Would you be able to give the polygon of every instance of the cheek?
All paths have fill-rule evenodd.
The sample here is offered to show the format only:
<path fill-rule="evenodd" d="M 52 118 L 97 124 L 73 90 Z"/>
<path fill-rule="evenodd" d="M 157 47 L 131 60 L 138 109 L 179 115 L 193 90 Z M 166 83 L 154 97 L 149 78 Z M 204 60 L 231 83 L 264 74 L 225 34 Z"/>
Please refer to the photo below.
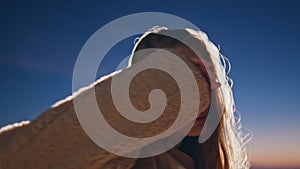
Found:
<path fill-rule="evenodd" d="M 201 69 L 206 67 L 202 66 L 201 66 L 194 63 L 190 60 L 190 57 L 183 56 L 179 55 L 183 61 L 187 62 L 186 63 L 190 68 L 194 75 L 196 81 L 198 85 L 198 89 L 200 98 L 200 103 L 196 103 L 194 104 L 199 104 L 199 112 L 202 112 L 208 109 L 210 105 L 211 97 L 211 87 L 209 83 L 208 82 L 209 78 L 208 77 L 207 79 L 208 75 L 206 72 L 206 70 L 203 70 Z"/>
<path fill-rule="evenodd" d="M 207 110 L 209 108 L 211 100 L 211 92 L 209 88 L 209 85 L 203 77 L 201 78 L 203 79 L 197 80 L 199 89 L 200 101 L 199 112 L 203 112 Z"/>

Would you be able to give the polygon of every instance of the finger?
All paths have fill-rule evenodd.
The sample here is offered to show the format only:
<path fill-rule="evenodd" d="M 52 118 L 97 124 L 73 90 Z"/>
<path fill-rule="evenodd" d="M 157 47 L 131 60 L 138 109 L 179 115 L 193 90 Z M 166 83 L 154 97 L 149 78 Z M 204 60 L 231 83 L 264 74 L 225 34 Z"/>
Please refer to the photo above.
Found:
<path fill-rule="evenodd" d="M 217 81 L 217 75 L 215 73 L 208 69 L 207 71 L 208 73 L 211 85 L 211 89 L 214 90 L 220 87 L 221 84 Z"/>
<path fill-rule="evenodd" d="M 210 79 L 213 80 L 217 79 L 217 75 L 213 72 L 211 70 L 207 69 L 207 72 Z"/>
<path fill-rule="evenodd" d="M 221 86 L 222 85 L 218 82 L 214 80 L 214 81 L 211 82 L 211 89 L 214 90 L 215 90 Z"/>

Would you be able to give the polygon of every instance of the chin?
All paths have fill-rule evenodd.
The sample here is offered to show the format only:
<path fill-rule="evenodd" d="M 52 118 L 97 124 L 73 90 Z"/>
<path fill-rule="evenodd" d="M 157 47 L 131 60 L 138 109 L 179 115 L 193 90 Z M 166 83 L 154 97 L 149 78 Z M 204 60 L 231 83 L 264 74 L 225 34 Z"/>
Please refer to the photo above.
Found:
<path fill-rule="evenodd" d="M 192 128 L 187 135 L 188 136 L 194 137 L 195 136 L 200 136 L 201 130 L 202 130 L 202 126 L 193 126 Z"/>
<path fill-rule="evenodd" d="M 188 136 L 191 137 L 195 137 L 201 135 L 198 133 L 188 133 L 187 137 Z"/>

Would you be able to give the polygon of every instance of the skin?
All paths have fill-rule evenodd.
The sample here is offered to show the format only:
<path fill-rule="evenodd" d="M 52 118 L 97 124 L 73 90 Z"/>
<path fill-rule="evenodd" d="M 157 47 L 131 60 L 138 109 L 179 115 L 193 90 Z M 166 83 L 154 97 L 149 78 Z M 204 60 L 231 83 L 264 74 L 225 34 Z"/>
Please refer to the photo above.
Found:
<path fill-rule="evenodd" d="M 196 160 L 199 166 L 204 165 L 203 162 L 208 161 L 210 152 L 209 146 L 209 142 L 205 142 L 200 145 L 197 140 L 199 139 L 197 139 L 201 132 L 206 120 L 209 110 L 210 106 L 210 102 L 209 100 L 205 105 L 203 110 L 205 110 L 199 112 L 196 120 L 195 121 L 186 138 L 192 138 L 190 139 L 185 139 L 185 143 L 181 142 L 177 145 L 178 148 L 185 153 Z M 170 50 L 179 56 L 183 56 L 186 58 L 198 68 L 200 72 L 205 72 L 204 69 L 208 73 L 210 81 L 210 84 L 208 89 L 209 91 L 209 96 L 212 96 L 211 95 L 211 90 L 213 90 L 217 89 L 220 85 L 220 83 L 216 82 L 216 74 L 211 71 L 210 69 L 205 69 L 212 67 L 211 63 L 207 62 L 203 59 L 202 60 L 190 50 L 190 49 L 183 46 L 177 46 L 177 47 Z M 196 159 L 201 156 L 201 160 L 197 160 Z M 198 150 L 201 149 L 201 151 Z M 209 98 L 210 101 L 210 97 Z"/>
<path fill-rule="evenodd" d="M 204 69 L 206 70 L 209 76 L 211 85 L 210 84 L 211 89 L 208 89 L 209 91 L 217 89 L 220 85 L 219 83 L 215 81 L 216 77 L 216 74 L 211 71 L 210 69 L 205 69 L 208 68 L 212 65 L 208 62 L 203 59 L 202 60 L 196 55 L 188 48 L 183 46 L 178 46 L 175 48 L 171 48 L 173 49 L 168 48 L 167 50 L 171 51 L 178 55 L 183 56 L 188 58 L 190 62 L 192 62 L 197 68 L 198 66 L 200 73 L 202 69 L 202 73 Z M 199 112 L 199 113 L 196 120 L 195 121 L 193 126 L 189 132 L 187 136 L 199 136 L 204 125 L 207 117 L 209 108 L 210 106 L 210 102 L 208 102 L 205 106 L 205 111 Z M 205 68 L 204 66 L 205 64 Z"/>
<path fill-rule="evenodd" d="M 193 126 L 189 132 L 187 136 L 199 136 L 205 123 L 208 113 L 210 105 L 210 102 L 207 102 L 205 111 L 199 113 L 196 120 L 195 121 Z M 199 69 L 199 72 L 201 68 L 203 68 L 204 67 L 199 65 L 202 65 L 202 62 L 199 57 L 195 56 L 191 55 L 193 56 L 189 56 L 189 60 L 196 65 Z M 211 95 L 211 91 L 212 90 L 208 89 L 210 91 L 209 96 Z M 184 51 L 186 50 L 186 48 L 183 52 L 187 52 L 189 51 Z M 208 81 L 207 83 L 209 83 Z"/>

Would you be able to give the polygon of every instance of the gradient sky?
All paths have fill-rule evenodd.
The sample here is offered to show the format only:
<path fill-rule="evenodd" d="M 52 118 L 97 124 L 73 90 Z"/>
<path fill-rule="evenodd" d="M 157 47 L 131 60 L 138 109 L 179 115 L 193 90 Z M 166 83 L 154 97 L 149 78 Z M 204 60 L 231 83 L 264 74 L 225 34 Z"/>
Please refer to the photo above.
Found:
<path fill-rule="evenodd" d="M 299 92 L 300 81 L 299 77 L 300 71 L 299 65 L 300 59 L 299 53 L 300 45 L 300 1 L 249 1 L 203 2 L 198 0 L 186 2 L 162 1 L 157 0 L 147 1 L 110 1 L 104 2 L 91 1 L 87 2 L 79 1 L 50 1 L 46 2 L 34 1 L 30 2 L 0 1 L 0 75 L 1 79 L 0 88 L 1 92 L 0 109 L 0 126 L 19 121 L 35 118 L 57 101 L 71 94 L 72 71 L 77 57 L 83 45 L 92 34 L 108 22 L 123 16 L 138 12 L 148 12 L 152 11 L 169 13 L 183 18 L 191 22 L 207 33 L 211 41 L 220 46 L 222 53 L 230 59 L 233 67 L 230 75 L 234 80 L 234 91 L 237 107 L 241 114 L 243 123 L 253 134 L 253 139 L 248 145 L 252 160 L 256 165 L 300 166 L 300 122 L 299 107 L 300 103 Z M 133 45 L 133 37 L 123 41 L 112 50 L 106 60 L 99 68 L 99 76 L 112 71 L 123 57 L 128 56 Z"/>

